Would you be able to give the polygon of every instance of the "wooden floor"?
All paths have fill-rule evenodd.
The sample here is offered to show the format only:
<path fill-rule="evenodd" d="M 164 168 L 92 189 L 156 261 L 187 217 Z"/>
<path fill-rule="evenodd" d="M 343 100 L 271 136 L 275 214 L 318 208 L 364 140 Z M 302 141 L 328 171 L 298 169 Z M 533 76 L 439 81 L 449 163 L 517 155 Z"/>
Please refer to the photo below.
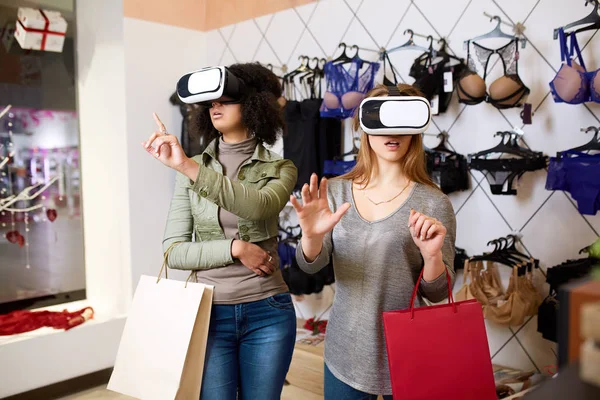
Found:
<path fill-rule="evenodd" d="M 132 397 L 126 396 L 107 390 L 105 386 L 100 387 L 59 399 L 57 400 L 135 400 Z M 288 385 L 284 387 L 281 399 L 284 400 L 322 400 L 322 397 L 313 393 L 291 385 Z"/>

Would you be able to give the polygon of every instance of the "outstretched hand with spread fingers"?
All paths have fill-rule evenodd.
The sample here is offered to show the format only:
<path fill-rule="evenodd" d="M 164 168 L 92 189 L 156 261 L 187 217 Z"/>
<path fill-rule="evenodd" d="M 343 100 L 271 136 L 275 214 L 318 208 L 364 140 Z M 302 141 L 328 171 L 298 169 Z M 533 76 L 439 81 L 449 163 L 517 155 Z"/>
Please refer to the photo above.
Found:
<path fill-rule="evenodd" d="M 330 209 L 327 197 L 327 179 L 323 178 L 319 187 L 317 175 L 313 174 L 310 180 L 310 185 L 306 184 L 303 187 L 301 192 L 302 200 L 302 205 L 294 196 L 290 196 L 290 200 L 297 213 L 302 231 L 303 237 L 310 238 L 318 238 L 322 237 L 333 229 L 350 207 L 349 203 L 344 204 L 334 213 Z"/>

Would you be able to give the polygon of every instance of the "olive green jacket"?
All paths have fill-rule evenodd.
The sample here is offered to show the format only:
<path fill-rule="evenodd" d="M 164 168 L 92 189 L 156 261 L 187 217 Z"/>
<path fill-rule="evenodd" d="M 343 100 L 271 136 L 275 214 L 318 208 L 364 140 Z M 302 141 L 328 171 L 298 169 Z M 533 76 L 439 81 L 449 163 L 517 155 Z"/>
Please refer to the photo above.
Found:
<path fill-rule="evenodd" d="M 218 211 L 220 207 L 238 216 L 238 224 L 240 239 L 249 242 L 260 242 L 278 235 L 278 216 L 288 201 L 297 180 L 297 170 L 293 163 L 266 149 L 262 144 L 258 144 L 251 158 L 241 165 L 236 182 L 223 175 L 222 166 L 216 158 L 216 140 L 211 142 L 203 153 L 192 158 L 200 165 L 196 180 L 192 181 L 181 173 L 177 174 L 175 190 L 171 203 L 163 241 L 163 253 L 168 251 L 167 264 L 170 268 L 190 270 L 217 268 L 232 264 L 231 245 L 234 239 L 227 239 L 219 222 Z"/>

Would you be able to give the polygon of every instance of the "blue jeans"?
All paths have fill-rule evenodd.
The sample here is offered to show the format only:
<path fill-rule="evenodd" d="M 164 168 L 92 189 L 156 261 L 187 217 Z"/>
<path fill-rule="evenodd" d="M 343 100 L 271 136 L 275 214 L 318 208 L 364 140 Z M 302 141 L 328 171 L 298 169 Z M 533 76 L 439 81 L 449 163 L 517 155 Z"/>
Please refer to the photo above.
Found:
<path fill-rule="evenodd" d="M 335 377 L 325 363 L 324 382 L 324 399 L 327 400 L 341 399 L 348 400 L 377 400 L 378 395 L 365 393 L 355 389 Z M 392 396 L 388 395 L 389 396 L 383 396 L 384 400 L 392 400 Z"/>
<path fill-rule="evenodd" d="M 296 336 L 296 315 L 290 294 L 286 293 L 273 296 L 260 301 L 234 305 L 213 305 L 207 345 L 205 366 L 201 392 L 201 400 L 233 400 L 280 399 L 286 376 L 291 362 Z"/>

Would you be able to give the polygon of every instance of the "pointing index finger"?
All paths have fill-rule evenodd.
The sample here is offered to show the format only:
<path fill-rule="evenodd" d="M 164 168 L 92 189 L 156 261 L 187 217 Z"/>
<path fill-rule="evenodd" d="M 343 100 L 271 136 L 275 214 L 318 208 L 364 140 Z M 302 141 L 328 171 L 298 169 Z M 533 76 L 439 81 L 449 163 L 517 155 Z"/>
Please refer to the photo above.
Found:
<path fill-rule="evenodd" d="M 162 133 L 166 133 L 167 132 L 166 128 L 156 113 L 153 113 L 153 116 L 156 123 L 159 128 L 159 129 Z"/>

